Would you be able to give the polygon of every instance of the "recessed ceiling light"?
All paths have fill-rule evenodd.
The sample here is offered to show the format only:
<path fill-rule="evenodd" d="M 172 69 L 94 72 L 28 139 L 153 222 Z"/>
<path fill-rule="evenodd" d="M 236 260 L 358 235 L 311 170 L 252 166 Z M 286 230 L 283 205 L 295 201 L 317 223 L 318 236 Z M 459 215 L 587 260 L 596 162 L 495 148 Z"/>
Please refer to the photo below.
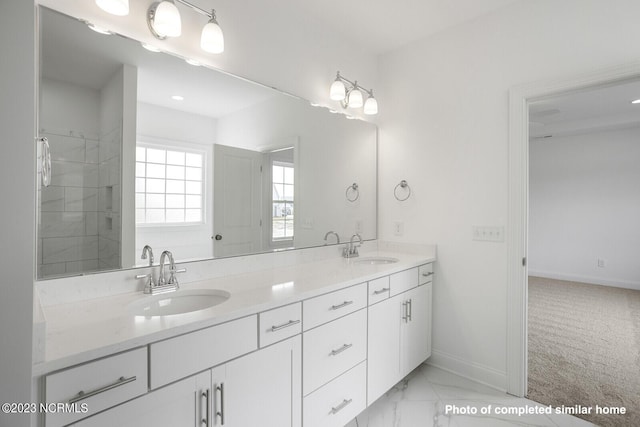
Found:
<path fill-rule="evenodd" d="M 160 49 L 155 46 L 145 43 L 141 43 L 142 47 L 149 51 L 157 53 L 161 51 Z"/>
<path fill-rule="evenodd" d="M 201 63 L 199 61 L 192 59 L 185 59 L 186 62 L 191 65 L 196 66 L 201 66 Z"/>
<path fill-rule="evenodd" d="M 184 99 L 184 97 L 179 95 L 173 95 L 171 98 L 174 100 L 179 101 L 183 101 Z"/>
<path fill-rule="evenodd" d="M 636 100 L 631 101 L 632 104 L 640 104 L 640 99 L 636 99 Z"/>
<path fill-rule="evenodd" d="M 106 35 L 112 35 L 112 32 L 108 30 L 101 27 L 99 27 L 92 23 L 87 23 L 88 27 L 92 30 L 98 33 Z"/>

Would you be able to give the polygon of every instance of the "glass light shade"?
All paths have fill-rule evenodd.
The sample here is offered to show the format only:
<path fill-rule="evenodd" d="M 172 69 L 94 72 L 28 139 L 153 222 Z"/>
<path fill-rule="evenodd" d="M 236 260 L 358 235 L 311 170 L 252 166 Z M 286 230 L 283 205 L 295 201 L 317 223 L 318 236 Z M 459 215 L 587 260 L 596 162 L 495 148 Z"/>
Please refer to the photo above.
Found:
<path fill-rule="evenodd" d="M 349 94 L 348 99 L 348 107 L 351 108 L 359 108 L 363 106 L 363 97 L 361 91 L 357 89 L 353 89 Z"/>
<path fill-rule="evenodd" d="M 181 20 L 179 10 L 173 2 L 165 0 L 159 3 L 156 8 L 152 25 L 157 34 L 168 37 L 179 37 L 181 34 Z"/>
<path fill-rule="evenodd" d="M 205 51 L 210 53 L 217 54 L 224 52 L 224 37 L 221 29 L 215 20 L 210 20 L 204 27 L 202 31 L 201 38 L 201 48 Z"/>
<path fill-rule="evenodd" d="M 343 82 L 339 80 L 335 80 L 332 84 L 330 90 L 330 99 L 338 101 L 340 101 L 344 100 L 346 93 L 346 89 Z"/>
<path fill-rule="evenodd" d="M 377 101 L 373 96 L 369 96 L 365 102 L 363 110 L 364 114 L 369 115 L 374 115 L 378 113 L 378 106 Z"/>
<path fill-rule="evenodd" d="M 119 16 L 125 16 L 129 14 L 129 0 L 96 0 L 96 5 L 103 10 L 111 14 Z"/>

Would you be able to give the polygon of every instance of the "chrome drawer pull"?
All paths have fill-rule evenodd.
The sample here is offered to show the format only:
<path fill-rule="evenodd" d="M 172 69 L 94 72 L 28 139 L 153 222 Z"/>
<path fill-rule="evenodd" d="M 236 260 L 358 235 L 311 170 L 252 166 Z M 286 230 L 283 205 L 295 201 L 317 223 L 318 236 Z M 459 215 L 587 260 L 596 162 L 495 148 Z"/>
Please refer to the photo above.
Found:
<path fill-rule="evenodd" d="M 135 381 L 136 381 L 137 377 L 133 376 L 128 378 L 121 377 L 115 382 L 111 384 L 95 390 L 88 392 L 81 391 L 74 397 L 67 402 L 72 404 L 94 396 L 107 391 Z"/>
<path fill-rule="evenodd" d="M 386 292 L 389 291 L 390 288 L 382 288 L 382 289 L 374 291 L 373 294 L 374 295 L 378 295 Z"/>
<path fill-rule="evenodd" d="M 205 427 L 210 427 L 209 421 L 210 419 L 210 389 L 206 389 L 206 390 L 207 391 L 202 393 L 202 397 L 206 397 L 206 409 L 205 414 L 206 412 L 206 418 L 202 420 L 202 424 L 205 424 Z"/>
<path fill-rule="evenodd" d="M 341 353 L 346 350 L 352 347 L 354 345 L 352 344 L 344 344 L 343 346 L 336 350 L 332 350 L 330 354 L 332 356 L 334 356 Z"/>
<path fill-rule="evenodd" d="M 225 420 L 224 409 L 225 411 L 224 402 L 224 384 L 222 381 L 218 387 L 217 385 L 216 390 L 220 392 L 220 410 L 216 412 L 216 416 L 220 416 L 221 425 L 225 425 Z"/>
<path fill-rule="evenodd" d="M 353 304 L 354 301 L 344 301 L 342 304 L 336 305 L 331 306 L 330 310 L 336 310 L 347 306 Z"/>
<path fill-rule="evenodd" d="M 408 311 L 407 318 L 408 316 L 408 321 L 412 321 L 412 299 L 409 299 L 408 302 Z"/>
<path fill-rule="evenodd" d="M 434 274 L 432 273 L 434 272 L 425 272 L 427 273 L 422 273 L 423 278 L 424 277 L 428 277 Z"/>
<path fill-rule="evenodd" d="M 332 415 L 337 413 L 343 409 L 352 402 L 353 399 L 344 399 L 342 403 L 335 407 L 332 407 L 330 413 Z"/>
<path fill-rule="evenodd" d="M 271 331 L 274 332 L 300 323 L 302 321 L 298 320 L 289 320 L 288 322 L 280 325 L 274 326 L 271 327 Z"/>

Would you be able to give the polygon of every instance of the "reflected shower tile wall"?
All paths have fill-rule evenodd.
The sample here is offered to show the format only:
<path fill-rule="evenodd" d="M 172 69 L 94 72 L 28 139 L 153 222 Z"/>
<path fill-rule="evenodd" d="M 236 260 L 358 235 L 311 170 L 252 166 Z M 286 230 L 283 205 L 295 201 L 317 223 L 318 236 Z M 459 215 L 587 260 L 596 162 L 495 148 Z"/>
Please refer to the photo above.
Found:
<path fill-rule="evenodd" d="M 80 133 L 69 132 L 69 135 L 61 135 L 48 132 L 42 132 L 49 140 L 52 158 L 52 184 L 41 190 L 39 229 L 38 278 L 82 271 L 84 265 L 90 271 L 98 267 L 98 226 L 99 140 L 84 138 Z"/>
<path fill-rule="evenodd" d="M 121 200 L 120 190 L 121 172 L 122 123 L 119 123 L 110 130 L 101 135 L 99 146 L 99 176 L 97 225 L 99 240 L 99 269 L 108 269 L 119 268 L 121 264 L 120 256 L 121 228 L 120 204 Z"/>
<path fill-rule="evenodd" d="M 84 260 L 94 259 L 98 258 L 98 236 L 84 236 L 82 237 L 65 237 L 49 238 L 43 239 L 43 247 L 42 251 L 44 264 L 48 264 Z"/>

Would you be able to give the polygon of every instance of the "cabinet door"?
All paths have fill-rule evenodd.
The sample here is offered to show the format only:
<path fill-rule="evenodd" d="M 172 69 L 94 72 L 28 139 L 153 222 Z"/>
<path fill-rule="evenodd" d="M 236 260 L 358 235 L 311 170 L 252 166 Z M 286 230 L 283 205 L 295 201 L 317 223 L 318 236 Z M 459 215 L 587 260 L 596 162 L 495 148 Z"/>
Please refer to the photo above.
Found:
<path fill-rule="evenodd" d="M 213 404 L 214 421 L 211 426 L 238 427 L 258 426 L 269 427 L 300 427 L 302 398 L 301 391 L 301 339 L 299 335 L 287 340 L 265 348 L 235 360 L 212 370 L 213 388 L 216 392 Z"/>
<path fill-rule="evenodd" d="M 409 305 L 402 310 L 407 310 L 408 318 L 406 322 L 403 319 L 400 349 L 401 349 L 401 377 L 405 376 L 428 358 L 431 354 L 431 284 L 425 284 L 402 294 L 403 301 Z"/>
<path fill-rule="evenodd" d="M 201 427 L 207 415 L 206 406 L 206 394 L 211 382 L 211 375 L 209 371 L 185 379 L 171 385 L 149 393 L 123 404 L 74 424 L 72 426 L 83 427 L 174 427 L 178 426 L 193 427 Z"/>
<path fill-rule="evenodd" d="M 401 294 L 368 307 L 368 320 L 369 324 L 368 331 L 368 377 L 367 404 L 370 405 L 390 388 L 401 378 L 400 371 L 400 341 L 403 295 Z"/>

